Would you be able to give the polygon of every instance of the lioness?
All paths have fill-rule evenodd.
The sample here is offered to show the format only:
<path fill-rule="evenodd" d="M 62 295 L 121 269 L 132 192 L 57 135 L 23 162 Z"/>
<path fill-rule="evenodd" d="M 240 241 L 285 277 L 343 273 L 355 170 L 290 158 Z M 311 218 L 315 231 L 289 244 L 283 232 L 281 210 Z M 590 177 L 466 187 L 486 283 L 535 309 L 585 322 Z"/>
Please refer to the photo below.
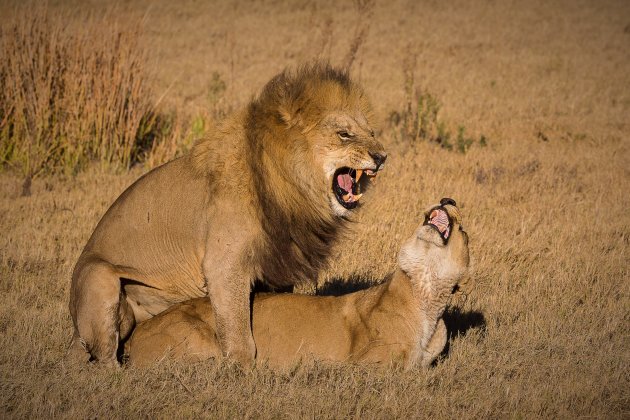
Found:
<path fill-rule="evenodd" d="M 440 205 L 432 207 L 426 212 L 424 222 L 403 245 L 398 258 L 398 269 L 383 284 L 338 297 L 329 297 L 288 294 L 257 294 L 253 303 L 253 331 L 258 351 L 258 358 L 266 360 L 270 366 L 282 367 L 292 364 L 304 357 L 333 361 L 354 361 L 384 363 L 401 362 L 407 369 L 419 363 L 427 367 L 445 347 L 447 332 L 442 316 L 449 297 L 466 271 L 469 263 L 468 238 L 462 227 L 460 213 L 452 199 L 443 199 Z M 165 357 L 176 357 L 200 360 L 220 356 L 221 352 L 215 333 L 216 318 L 212 307 L 204 299 L 195 299 L 175 306 L 137 327 L 126 347 L 130 364 L 145 365 Z"/>
<path fill-rule="evenodd" d="M 121 194 L 99 222 L 76 264 L 72 277 L 69 306 L 75 329 L 71 349 L 99 361 L 117 363 L 118 344 L 131 333 L 135 324 L 156 315 L 176 303 L 196 297 L 208 297 L 216 320 L 216 333 L 222 353 L 245 366 L 253 363 L 256 351 L 250 323 L 250 288 L 255 280 L 277 287 L 315 279 L 341 227 L 358 204 L 368 180 L 376 175 L 387 157 L 383 147 L 376 139 L 370 121 L 370 105 L 361 88 L 351 81 L 347 73 L 323 64 L 311 64 L 294 71 L 286 70 L 272 79 L 246 109 L 229 119 L 206 139 L 196 144 L 189 154 L 159 167 L 142 177 Z"/>

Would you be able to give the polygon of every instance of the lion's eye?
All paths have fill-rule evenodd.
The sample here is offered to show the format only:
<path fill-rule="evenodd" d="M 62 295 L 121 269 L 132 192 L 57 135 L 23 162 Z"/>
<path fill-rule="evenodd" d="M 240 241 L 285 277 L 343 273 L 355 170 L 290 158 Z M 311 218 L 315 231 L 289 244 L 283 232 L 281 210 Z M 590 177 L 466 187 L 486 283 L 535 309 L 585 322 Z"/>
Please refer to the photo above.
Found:
<path fill-rule="evenodd" d="M 337 133 L 341 140 L 349 140 L 354 137 L 354 134 L 347 132 L 349 131 L 345 131 L 341 130 L 343 131 L 338 131 Z"/>

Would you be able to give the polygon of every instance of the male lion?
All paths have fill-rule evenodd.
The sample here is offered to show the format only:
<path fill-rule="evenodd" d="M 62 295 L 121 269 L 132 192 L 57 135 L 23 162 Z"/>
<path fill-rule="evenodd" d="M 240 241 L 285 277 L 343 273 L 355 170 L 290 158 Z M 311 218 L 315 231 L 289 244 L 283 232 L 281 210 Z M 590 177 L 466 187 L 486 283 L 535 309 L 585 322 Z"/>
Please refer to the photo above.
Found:
<path fill-rule="evenodd" d="M 440 205 L 432 207 L 426 212 L 424 222 L 403 245 L 399 255 L 398 268 L 383 284 L 364 290 L 337 297 L 310 296 L 287 294 L 260 294 L 255 296 L 252 312 L 254 337 L 258 351 L 257 360 L 265 360 L 273 367 L 287 367 L 304 357 L 332 361 L 355 361 L 371 363 L 384 363 L 399 362 L 408 369 L 418 364 L 427 367 L 445 347 L 447 332 L 442 316 L 449 298 L 469 266 L 468 237 L 462 227 L 460 213 L 452 199 L 443 199 Z M 212 307 L 205 300 L 195 299 L 177 305 L 138 326 L 127 344 L 129 363 L 136 365 L 146 365 L 166 357 L 200 360 L 220 356 L 221 352 L 215 334 L 216 317 Z"/>
<path fill-rule="evenodd" d="M 252 365 L 256 351 L 250 323 L 250 291 L 252 283 L 258 280 L 272 287 L 290 286 L 297 282 L 314 280 L 345 220 L 356 207 L 367 180 L 376 175 L 387 157 L 383 147 L 375 138 L 370 121 L 370 105 L 361 88 L 351 81 L 346 73 L 323 64 L 311 64 L 294 71 L 286 70 L 273 78 L 247 107 L 213 132 L 209 138 L 196 144 L 191 153 L 153 170 L 135 182 L 116 200 L 97 225 L 74 269 L 70 294 L 70 310 L 75 328 L 72 350 L 85 354 L 86 350 L 93 360 L 115 363 L 120 342 L 126 339 L 136 324 L 161 312 L 174 304 L 191 298 L 208 296 L 216 318 L 216 331 L 223 354 L 244 365 Z"/>

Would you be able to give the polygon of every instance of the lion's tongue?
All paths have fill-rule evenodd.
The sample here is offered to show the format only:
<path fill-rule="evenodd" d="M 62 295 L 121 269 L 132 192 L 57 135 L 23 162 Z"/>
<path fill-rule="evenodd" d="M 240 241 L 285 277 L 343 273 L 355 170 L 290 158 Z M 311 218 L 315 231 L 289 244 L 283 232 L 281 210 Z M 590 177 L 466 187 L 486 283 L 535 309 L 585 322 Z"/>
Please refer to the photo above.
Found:
<path fill-rule="evenodd" d="M 345 202 L 350 203 L 358 201 L 362 196 L 362 194 L 354 194 L 353 189 L 354 182 L 352 177 L 348 174 L 340 174 L 337 178 L 337 182 L 340 187 L 346 192 L 342 198 Z"/>
<path fill-rule="evenodd" d="M 342 174 L 338 175 L 337 181 L 339 186 L 348 193 L 352 193 L 353 182 L 352 177 L 347 172 L 346 174 Z"/>

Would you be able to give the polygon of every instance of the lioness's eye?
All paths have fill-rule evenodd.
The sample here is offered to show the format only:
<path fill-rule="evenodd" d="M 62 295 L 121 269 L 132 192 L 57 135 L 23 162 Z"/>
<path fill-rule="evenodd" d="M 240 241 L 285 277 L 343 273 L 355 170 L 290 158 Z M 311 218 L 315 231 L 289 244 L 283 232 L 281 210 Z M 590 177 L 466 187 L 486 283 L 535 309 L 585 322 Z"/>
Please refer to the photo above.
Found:
<path fill-rule="evenodd" d="M 348 140 L 355 136 L 354 135 L 346 131 L 338 131 L 337 133 L 341 140 Z"/>

